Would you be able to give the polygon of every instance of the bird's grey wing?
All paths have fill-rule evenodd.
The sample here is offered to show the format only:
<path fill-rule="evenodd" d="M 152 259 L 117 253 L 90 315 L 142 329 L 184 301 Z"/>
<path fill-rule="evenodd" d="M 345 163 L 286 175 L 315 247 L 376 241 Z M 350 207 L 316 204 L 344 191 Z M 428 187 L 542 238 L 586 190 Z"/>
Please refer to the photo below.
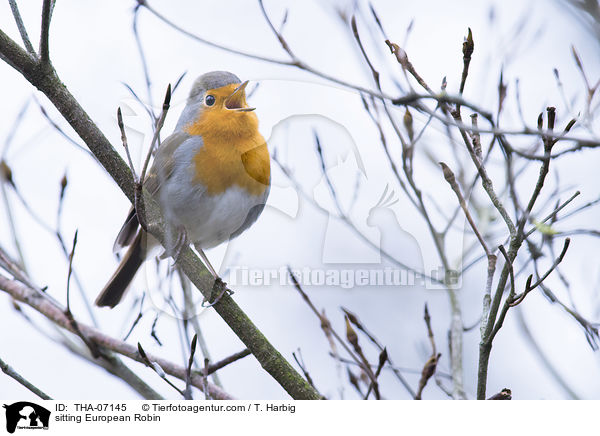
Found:
<path fill-rule="evenodd" d="M 252 225 L 256 221 L 263 211 L 265 207 L 267 198 L 270 190 L 270 185 L 268 185 L 263 196 L 263 200 L 252 207 L 248 213 L 244 221 L 238 230 L 237 230 L 231 235 L 230 239 L 234 239 L 242 233 Z"/>
<path fill-rule="evenodd" d="M 171 177 L 175 166 L 175 151 L 191 136 L 183 132 L 176 132 L 165 139 L 162 143 L 157 152 L 152 166 L 148 172 L 145 180 L 144 185 L 148 192 L 154 196 L 158 193 L 162 184 Z"/>
<path fill-rule="evenodd" d="M 186 133 L 176 132 L 168 137 L 163 141 L 158 149 L 152 166 L 148 172 L 145 179 L 144 185 L 148 192 L 154 196 L 160 190 L 160 186 L 171 176 L 174 168 L 174 161 L 173 156 L 176 149 L 190 136 Z M 134 208 L 132 207 L 129 211 L 126 219 L 118 234 L 113 247 L 113 252 L 117 252 L 132 243 L 138 230 L 139 222 Z"/>

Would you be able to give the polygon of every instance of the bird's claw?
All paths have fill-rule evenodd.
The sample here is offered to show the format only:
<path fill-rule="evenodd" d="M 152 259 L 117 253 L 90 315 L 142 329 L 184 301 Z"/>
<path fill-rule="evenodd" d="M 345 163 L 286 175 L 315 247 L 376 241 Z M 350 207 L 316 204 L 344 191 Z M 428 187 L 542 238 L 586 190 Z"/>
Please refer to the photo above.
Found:
<path fill-rule="evenodd" d="M 217 277 L 214 282 L 209 299 L 205 298 L 202 303 L 201 306 L 205 308 L 211 307 L 215 305 L 223 298 L 225 294 L 232 295 L 234 292 L 228 288 L 225 282 L 221 278 Z"/>
<path fill-rule="evenodd" d="M 184 248 L 189 244 L 185 228 L 179 228 L 177 232 L 175 241 L 171 241 L 173 244 L 168 243 L 163 253 L 158 257 L 162 260 L 171 257 L 176 261 L 178 260 Z"/>

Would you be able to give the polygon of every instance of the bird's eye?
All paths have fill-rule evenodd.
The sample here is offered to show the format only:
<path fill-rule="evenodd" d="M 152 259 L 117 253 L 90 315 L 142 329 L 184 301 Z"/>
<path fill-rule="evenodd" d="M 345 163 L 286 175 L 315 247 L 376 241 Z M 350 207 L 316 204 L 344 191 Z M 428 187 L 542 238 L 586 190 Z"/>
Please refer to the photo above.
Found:
<path fill-rule="evenodd" d="M 211 106 L 214 105 L 216 100 L 214 96 L 212 95 L 207 95 L 205 99 L 205 103 L 207 106 Z"/>

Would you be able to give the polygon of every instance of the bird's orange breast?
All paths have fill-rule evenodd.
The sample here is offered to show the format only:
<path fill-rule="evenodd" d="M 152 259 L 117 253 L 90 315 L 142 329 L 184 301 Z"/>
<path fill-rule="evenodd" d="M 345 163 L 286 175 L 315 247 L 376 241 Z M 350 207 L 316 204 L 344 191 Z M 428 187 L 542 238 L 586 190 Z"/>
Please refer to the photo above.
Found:
<path fill-rule="evenodd" d="M 202 135 L 203 145 L 196 154 L 193 162 L 194 180 L 204 186 L 209 194 L 214 195 L 220 194 L 228 189 L 236 186 L 242 188 L 251 195 L 259 196 L 264 193 L 270 182 L 270 158 L 266 143 L 264 139 L 258 130 L 258 121 L 254 112 L 233 112 L 224 109 L 220 110 L 204 110 L 198 119 L 184 128 L 187 133 L 193 135 Z"/>
<path fill-rule="evenodd" d="M 269 184 L 270 178 L 270 167 L 269 156 L 266 144 L 261 135 L 257 135 L 250 139 L 239 141 L 234 145 L 225 141 L 205 140 L 203 146 L 195 156 L 194 161 L 195 181 L 203 184 L 209 194 L 213 195 L 220 194 L 232 187 L 236 186 L 246 190 L 249 194 L 257 196 L 262 195 Z"/>

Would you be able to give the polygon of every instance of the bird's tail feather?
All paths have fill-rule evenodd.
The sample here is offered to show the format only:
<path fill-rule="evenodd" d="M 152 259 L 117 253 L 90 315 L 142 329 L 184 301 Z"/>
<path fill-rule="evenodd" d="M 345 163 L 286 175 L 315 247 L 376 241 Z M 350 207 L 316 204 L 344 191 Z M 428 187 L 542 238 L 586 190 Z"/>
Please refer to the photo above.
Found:
<path fill-rule="evenodd" d="M 121 300 L 137 271 L 144 261 L 146 252 L 144 245 L 143 231 L 140 229 L 133 242 L 130 246 L 120 263 L 117 269 L 96 299 L 95 304 L 101 307 L 115 307 Z"/>

